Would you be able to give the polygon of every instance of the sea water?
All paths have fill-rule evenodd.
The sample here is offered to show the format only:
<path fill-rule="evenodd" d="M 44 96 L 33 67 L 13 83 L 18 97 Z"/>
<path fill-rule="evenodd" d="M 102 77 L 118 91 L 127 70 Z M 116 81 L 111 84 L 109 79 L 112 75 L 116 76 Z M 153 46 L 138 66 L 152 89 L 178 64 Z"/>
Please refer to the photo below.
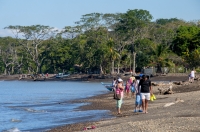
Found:
<path fill-rule="evenodd" d="M 23 131 L 38 132 L 48 130 L 54 127 L 87 121 L 93 121 L 104 118 L 108 118 L 112 117 L 109 111 L 105 110 L 92 110 L 82 111 L 76 108 L 80 106 L 88 104 L 86 103 L 70 103 L 70 99 L 71 100 L 79 99 L 89 97 L 108 92 L 100 83 L 96 82 L 81 82 L 59 81 L 5 81 L 0 81 L 0 131 L 11 132 L 19 132 Z"/>

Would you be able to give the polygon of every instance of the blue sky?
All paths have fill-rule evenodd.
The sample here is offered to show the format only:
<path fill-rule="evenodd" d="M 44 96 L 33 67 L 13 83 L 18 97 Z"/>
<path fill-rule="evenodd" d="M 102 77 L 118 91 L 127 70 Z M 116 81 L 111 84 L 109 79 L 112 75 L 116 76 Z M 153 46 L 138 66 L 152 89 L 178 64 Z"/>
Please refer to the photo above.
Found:
<path fill-rule="evenodd" d="M 146 10 L 150 12 L 154 18 L 154 20 L 161 18 L 175 18 L 186 20 L 184 21 L 200 20 L 200 0 L 0 0 L 0 37 L 4 37 L 12 34 L 10 32 L 5 30 L 2 28 L 12 25 L 16 25 L 27 26 L 34 25 L 38 24 L 57 28 L 60 29 L 64 28 L 66 26 L 75 26 L 74 22 L 80 20 L 81 16 L 90 13 L 98 12 L 99 13 L 124 13 L 130 9 L 141 9 Z"/>

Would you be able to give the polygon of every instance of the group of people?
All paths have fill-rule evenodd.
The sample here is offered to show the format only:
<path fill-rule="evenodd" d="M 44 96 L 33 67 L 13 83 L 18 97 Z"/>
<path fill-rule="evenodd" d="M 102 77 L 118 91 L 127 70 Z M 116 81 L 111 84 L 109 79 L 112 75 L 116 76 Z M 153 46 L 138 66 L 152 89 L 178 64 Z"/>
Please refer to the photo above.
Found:
<path fill-rule="evenodd" d="M 148 102 L 150 99 L 150 95 L 154 93 L 152 93 L 151 81 L 147 76 L 143 75 L 142 75 L 140 80 L 138 80 L 133 76 L 131 77 L 127 80 L 125 85 L 123 84 L 123 80 L 120 78 L 119 77 L 116 81 L 115 77 L 112 84 L 115 87 L 114 91 L 115 93 L 116 89 L 120 89 L 121 93 L 121 99 L 119 100 L 117 100 L 117 110 L 118 114 L 121 114 L 121 108 L 123 100 L 124 94 L 125 91 L 127 97 L 129 97 L 130 95 L 129 93 L 131 92 L 131 95 L 133 97 L 135 96 L 135 107 L 134 112 L 139 112 L 148 113 Z"/>

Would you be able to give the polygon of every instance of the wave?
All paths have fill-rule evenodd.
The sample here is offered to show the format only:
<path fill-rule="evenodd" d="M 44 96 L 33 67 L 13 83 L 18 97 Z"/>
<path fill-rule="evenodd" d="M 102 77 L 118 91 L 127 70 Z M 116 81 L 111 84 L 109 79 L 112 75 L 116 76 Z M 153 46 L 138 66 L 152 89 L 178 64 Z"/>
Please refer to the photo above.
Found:
<path fill-rule="evenodd" d="M 48 111 L 42 110 L 36 110 L 28 108 L 24 108 L 25 111 L 36 113 L 46 113 Z"/>
<path fill-rule="evenodd" d="M 11 119 L 11 122 L 21 122 L 21 120 L 17 119 Z"/>
<path fill-rule="evenodd" d="M 18 128 L 14 127 L 15 128 L 12 128 L 8 130 L 4 130 L 3 132 L 21 132 Z"/>

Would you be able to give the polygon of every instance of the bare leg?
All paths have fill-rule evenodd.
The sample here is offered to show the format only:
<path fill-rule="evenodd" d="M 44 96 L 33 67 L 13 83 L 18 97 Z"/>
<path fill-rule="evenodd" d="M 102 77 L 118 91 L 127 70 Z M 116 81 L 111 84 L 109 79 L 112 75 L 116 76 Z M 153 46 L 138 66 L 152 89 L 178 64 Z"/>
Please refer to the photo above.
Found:
<path fill-rule="evenodd" d="M 120 114 L 121 113 L 120 108 L 117 108 L 118 114 Z"/>
<path fill-rule="evenodd" d="M 133 91 L 132 93 L 132 97 L 134 97 L 135 93 Z"/>
<path fill-rule="evenodd" d="M 148 100 L 145 99 L 145 113 L 149 113 L 147 112 L 148 106 Z"/>
<path fill-rule="evenodd" d="M 142 99 L 142 107 L 144 114 L 146 112 L 145 107 L 145 99 Z"/>

